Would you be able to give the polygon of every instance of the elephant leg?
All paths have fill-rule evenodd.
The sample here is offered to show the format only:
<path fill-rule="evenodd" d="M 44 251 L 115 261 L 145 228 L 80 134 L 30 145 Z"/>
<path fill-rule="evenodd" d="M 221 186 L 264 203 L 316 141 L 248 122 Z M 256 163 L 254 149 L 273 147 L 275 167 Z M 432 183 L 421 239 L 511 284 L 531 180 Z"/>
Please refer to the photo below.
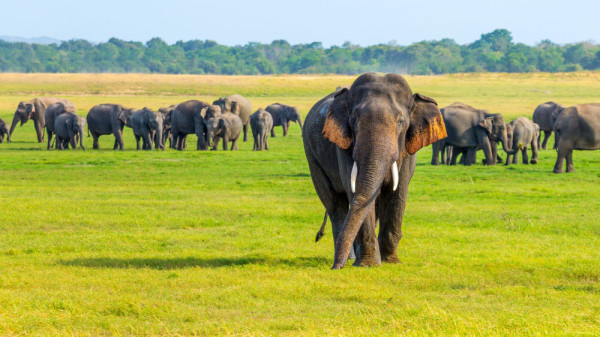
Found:
<path fill-rule="evenodd" d="M 564 140 L 559 141 L 559 146 L 557 152 L 557 159 L 554 168 L 553 172 L 556 173 L 563 173 L 563 166 L 565 158 L 571 153 L 571 167 L 572 165 L 572 148 L 571 144 L 566 144 L 568 143 Z M 568 161 L 566 165 L 569 165 Z M 573 169 L 572 166 L 571 169 Z"/>
<path fill-rule="evenodd" d="M 510 163 L 511 155 L 509 154 L 507 154 L 506 159 L 505 165 L 509 165 Z"/>
<path fill-rule="evenodd" d="M 282 122 L 283 132 L 283 137 L 286 137 L 288 133 L 289 123 L 290 122 L 284 122 L 283 124 Z"/>
<path fill-rule="evenodd" d="M 96 132 L 92 131 L 90 131 L 91 134 L 93 138 L 93 149 L 98 149 L 99 147 L 99 145 L 98 140 L 99 136 Z"/>
<path fill-rule="evenodd" d="M 368 212 L 355 240 L 357 248 L 356 249 L 356 258 L 354 266 L 364 266 L 362 267 L 376 266 L 381 264 L 381 258 L 378 240 L 375 230 L 376 224 L 375 211 L 375 207 L 371 207 L 371 210 Z"/>
<path fill-rule="evenodd" d="M 34 122 L 36 132 L 38 140 L 38 143 L 43 143 L 44 139 L 44 126 L 42 126 L 40 121 L 36 119 Z"/>
<path fill-rule="evenodd" d="M 522 150 L 522 160 L 523 164 L 529 164 L 529 160 L 527 150 L 527 146 L 524 146 Z"/>
<path fill-rule="evenodd" d="M 53 135 L 51 131 L 49 130 L 47 130 L 48 140 L 47 146 L 47 150 L 50 150 L 51 148 L 51 142 Z"/>
<path fill-rule="evenodd" d="M 383 189 L 376 203 L 376 210 L 379 221 L 379 232 L 378 239 L 382 262 L 387 263 L 399 263 L 400 260 L 397 254 L 397 250 L 402 234 L 402 224 L 408 192 L 408 187 L 416 165 L 416 156 L 405 157 L 400 165 L 399 174 L 399 183 L 396 191 L 391 190 L 391 188 Z"/>
<path fill-rule="evenodd" d="M 115 143 L 113 149 L 115 150 L 117 149 L 122 150 L 124 149 L 124 145 L 122 137 L 122 131 L 118 129 L 113 133 L 115 138 Z"/>
<path fill-rule="evenodd" d="M 223 139 L 223 150 L 226 151 L 228 150 L 229 140 L 230 139 L 226 136 L 224 136 Z"/>
<path fill-rule="evenodd" d="M 547 143 L 550 136 L 552 132 L 553 131 L 545 131 L 544 129 L 544 137 L 543 141 L 541 145 L 541 148 L 545 150 L 547 147 Z"/>
<path fill-rule="evenodd" d="M 495 141 L 490 141 L 491 155 L 492 161 L 492 165 L 496 165 L 497 163 L 498 154 L 497 147 L 497 142 Z"/>
<path fill-rule="evenodd" d="M 535 139 L 531 142 L 532 157 L 530 161 L 531 164 L 537 164 L 538 160 L 538 145 Z"/>
<path fill-rule="evenodd" d="M 457 158 L 459 154 L 459 152 L 455 147 L 452 152 L 451 160 L 449 165 L 456 165 L 457 163 Z"/>
<path fill-rule="evenodd" d="M 237 152 L 238 148 L 237 143 L 238 139 L 237 138 L 232 141 L 232 145 L 230 150 L 236 150 Z"/>
<path fill-rule="evenodd" d="M 444 158 L 443 158 L 445 150 L 445 146 L 434 143 L 432 146 L 432 154 L 431 165 L 435 165 L 436 166 L 440 164 L 439 157 L 441 151 L 442 159 L 442 164 L 444 164 Z"/>
<path fill-rule="evenodd" d="M 484 152 L 486 165 L 494 165 L 495 163 L 495 157 L 492 157 L 492 147 L 488 138 L 487 135 L 483 135 L 485 136 L 480 137 L 480 143 L 482 148 Z"/>
<path fill-rule="evenodd" d="M 141 137 L 137 135 L 135 135 L 136 143 L 136 150 L 140 150 L 140 139 Z"/>
<path fill-rule="evenodd" d="M 461 160 L 464 159 L 463 165 L 468 166 L 472 165 L 476 163 L 476 149 L 472 147 L 468 147 L 466 151 L 466 155 L 463 151 L 463 155 L 461 159 Z"/>
<path fill-rule="evenodd" d="M 247 123 L 243 125 L 243 130 L 244 136 L 243 141 L 246 142 L 247 140 L 248 127 L 248 123 Z"/>
<path fill-rule="evenodd" d="M 266 132 L 263 136 L 263 146 L 265 150 L 269 150 L 268 141 L 268 135 Z"/>
<path fill-rule="evenodd" d="M 275 133 L 274 132 L 274 125 L 271 129 L 271 137 L 276 137 Z"/>
<path fill-rule="evenodd" d="M 335 243 L 343 227 L 345 219 L 349 210 L 349 203 L 346 195 L 342 194 L 336 193 L 328 177 L 321 167 L 317 164 L 315 159 L 309 154 L 307 154 L 309 167 L 314 186 L 318 196 L 325 208 L 329 216 L 332 226 L 332 230 L 334 247 L 335 249 Z M 351 250 L 347 259 L 355 259 L 355 255 L 353 250 Z"/>
<path fill-rule="evenodd" d="M 573 156 L 573 151 L 571 148 L 571 150 L 567 152 L 566 157 L 567 167 L 566 172 L 574 172 L 575 170 L 574 168 L 572 154 Z"/>

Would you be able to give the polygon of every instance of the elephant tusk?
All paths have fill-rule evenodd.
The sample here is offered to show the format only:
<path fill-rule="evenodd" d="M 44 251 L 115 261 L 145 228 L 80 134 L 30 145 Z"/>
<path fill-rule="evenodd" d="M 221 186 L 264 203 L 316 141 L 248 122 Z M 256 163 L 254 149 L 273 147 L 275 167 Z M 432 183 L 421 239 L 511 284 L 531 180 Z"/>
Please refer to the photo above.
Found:
<path fill-rule="evenodd" d="M 355 193 L 356 180 L 357 176 L 357 165 L 355 161 L 351 172 L 351 187 L 352 193 Z"/>
<path fill-rule="evenodd" d="M 392 167 L 393 185 L 393 191 L 395 191 L 397 189 L 398 185 L 398 168 L 397 163 L 395 160 Z"/>

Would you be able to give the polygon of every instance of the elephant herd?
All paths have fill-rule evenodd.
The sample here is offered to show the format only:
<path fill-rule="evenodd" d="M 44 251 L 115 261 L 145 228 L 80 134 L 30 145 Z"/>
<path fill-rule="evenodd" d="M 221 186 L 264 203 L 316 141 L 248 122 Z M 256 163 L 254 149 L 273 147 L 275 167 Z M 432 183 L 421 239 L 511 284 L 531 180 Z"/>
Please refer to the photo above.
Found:
<path fill-rule="evenodd" d="M 87 124 L 88 136 L 93 137 L 93 149 L 99 149 L 99 136 L 112 134 L 115 139 L 113 149 L 124 150 L 123 131 L 125 126 L 131 128 L 135 137 L 137 150 L 164 149 L 168 140 L 170 148 L 182 150 L 186 147 L 187 135 L 194 134 L 198 137 L 196 150 L 217 149 L 219 142 L 223 142 L 223 150 L 237 150 L 238 139 L 243 131 L 243 141 L 247 141 L 248 127 L 249 123 L 253 134 L 254 142 L 253 151 L 268 150 L 268 134 L 275 138 L 274 127 L 281 126 L 286 137 L 290 122 L 297 122 L 302 129 L 302 121 L 297 108 L 279 103 L 271 104 L 265 109 L 260 108 L 252 114 L 252 104 L 241 95 L 235 94 L 226 97 L 222 97 L 210 104 L 199 100 L 190 100 L 179 104 L 161 108 L 157 112 L 146 107 L 140 109 L 126 108 L 118 104 L 100 104 L 91 108 L 85 118 L 77 115 L 73 104 L 70 100 L 47 97 L 41 97 L 19 103 L 9 130 L 6 122 L 0 118 L 0 143 L 6 138 L 9 143 L 13 132 L 18 122 L 22 125 L 29 120 L 34 121 L 38 142 L 44 142 L 44 131 L 47 135 L 47 149 L 51 149 L 54 134 L 56 149 L 77 148 L 77 143 L 84 150 L 83 140 L 84 130 Z"/>
<path fill-rule="evenodd" d="M 538 149 L 546 149 L 548 139 L 552 132 L 556 133 L 554 147 L 557 151 L 557 158 L 553 172 L 562 174 L 564 160 L 568 161 L 566 172 L 574 171 L 572 156 L 573 150 L 593 150 L 600 149 L 600 104 L 581 104 L 570 107 L 566 107 L 554 102 L 547 102 L 538 106 L 533 113 L 532 120 L 525 117 L 520 117 L 506 124 L 501 114 L 492 114 L 485 110 L 478 109 L 462 103 L 455 103 L 440 109 L 444 121 L 448 136 L 434 143 L 431 164 L 436 165 L 442 164 L 457 165 L 458 155 L 462 155 L 458 163 L 465 165 L 475 164 L 477 150 L 483 150 L 485 158 L 482 162 L 487 165 L 494 165 L 502 160 L 497 151 L 498 142 L 502 143 L 503 150 L 507 154 L 506 165 L 518 163 L 520 151 L 523 164 L 536 164 L 538 160 Z M 531 151 L 531 160 L 528 155 L 529 147 Z M 542 130 L 544 134 L 543 142 L 541 138 Z"/>

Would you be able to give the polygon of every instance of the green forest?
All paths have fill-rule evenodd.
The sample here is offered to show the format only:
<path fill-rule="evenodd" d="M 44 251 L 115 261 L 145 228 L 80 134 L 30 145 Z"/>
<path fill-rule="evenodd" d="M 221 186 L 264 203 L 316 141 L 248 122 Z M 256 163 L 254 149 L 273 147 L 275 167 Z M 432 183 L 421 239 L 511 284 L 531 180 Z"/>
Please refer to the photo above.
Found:
<path fill-rule="evenodd" d="M 561 45 L 545 40 L 533 46 L 513 42 L 512 34 L 506 29 L 498 29 L 482 35 L 480 39 L 470 44 L 461 45 L 450 39 L 435 41 L 424 41 L 405 46 L 389 43 L 363 47 L 347 42 L 340 46 L 325 47 L 319 42 L 292 45 L 284 40 L 276 40 L 269 44 L 251 42 L 243 46 L 226 46 L 210 40 L 179 41 L 171 46 L 159 38 L 153 38 L 145 43 L 128 41 L 113 38 L 104 43 L 94 44 L 84 40 L 72 40 L 50 45 L 5 42 L 0 40 L 0 72 L 99 73 L 141 73 L 254 75 L 259 74 L 354 74 L 370 71 L 409 74 L 433 74 L 479 72 L 563 72 L 600 69 L 600 45 L 590 42 L 583 42 Z"/>

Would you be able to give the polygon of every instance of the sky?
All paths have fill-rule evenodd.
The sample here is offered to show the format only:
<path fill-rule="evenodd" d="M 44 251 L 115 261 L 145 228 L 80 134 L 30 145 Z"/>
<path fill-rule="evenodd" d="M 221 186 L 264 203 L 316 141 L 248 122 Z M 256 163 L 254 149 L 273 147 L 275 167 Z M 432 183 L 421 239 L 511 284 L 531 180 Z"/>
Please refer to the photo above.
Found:
<path fill-rule="evenodd" d="M 82 39 L 97 43 L 104 42 L 113 37 L 125 40 L 145 42 L 157 36 L 171 44 L 179 40 L 213 40 L 225 45 L 243 45 L 249 42 L 269 43 L 281 38 L 293 44 L 320 42 L 325 46 L 340 45 L 347 41 L 363 46 L 393 42 L 403 46 L 420 41 L 450 38 L 461 44 L 467 44 L 479 39 L 481 34 L 500 28 L 508 29 L 512 33 L 513 41 L 533 45 L 545 39 L 562 44 L 585 41 L 600 43 L 600 0 L 543 1 L 487 0 L 408 1 L 378 0 L 361 1 L 355 0 L 303 0 L 287 1 L 257 0 L 245 1 L 223 0 L 202 1 L 180 0 L 105 0 L 95 1 L 77 0 L 22 0 L 18 1 L 3 1 L 0 35 L 18 36 L 28 38 L 45 36 L 61 40 Z"/>

